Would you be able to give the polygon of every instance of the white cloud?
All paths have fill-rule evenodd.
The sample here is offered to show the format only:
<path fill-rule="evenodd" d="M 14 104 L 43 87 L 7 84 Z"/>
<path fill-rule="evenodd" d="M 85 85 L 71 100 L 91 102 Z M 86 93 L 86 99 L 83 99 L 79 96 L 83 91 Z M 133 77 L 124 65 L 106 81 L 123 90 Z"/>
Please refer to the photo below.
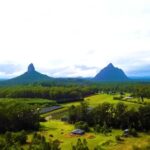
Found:
<path fill-rule="evenodd" d="M 129 63 L 131 59 L 133 64 L 139 62 L 141 59 L 141 55 L 144 50 L 145 54 L 142 59 L 145 59 L 140 63 L 147 63 L 150 58 L 150 43 L 149 45 L 150 37 L 150 2 L 147 0 L 128 0 L 124 1 L 120 0 L 107 0 L 103 1 L 95 0 L 78 0 L 74 1 L 70 0 L 43 0 L 45 1 L 37 0 L 28 0 L 24 1 L 18 0 L 7 0 L 3 1 L 0 1 L 0 63 L 4 64 L 13 63 L 22 65 L 22 71 L 26 70 L 26 66 L 32 61 L 40 70 L 46 70 L 50 73 L 53 68 L 57 69 L 69 66 L 67 71 L 61 74 L 64 76 L 86 76 L 95 75 L 98 69 L 92 70 L 94 69 L 88 70 L 85 74 L 85 70 L 74 69 L 74 66 L 78 65 L 93 66 L 100 69 L 110 62 L 112 62 L 125 68 L 122 69 L 128 70 L 132 69 Z M 120 63 L 123 58 L 125 64 Z M 59 73 L 60 77 L 61 73 Z"/>

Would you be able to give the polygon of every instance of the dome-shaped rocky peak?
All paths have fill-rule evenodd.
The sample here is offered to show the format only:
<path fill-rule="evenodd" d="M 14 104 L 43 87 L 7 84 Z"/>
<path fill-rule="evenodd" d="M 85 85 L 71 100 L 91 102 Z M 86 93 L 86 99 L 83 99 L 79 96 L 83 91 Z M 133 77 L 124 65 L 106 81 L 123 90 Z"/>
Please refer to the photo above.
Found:
<path fill-rule="evenodd" d="M 28 72 L 34 72 L 35 70 L 35 68 L 33 64 L 31 63 L 28 67 Z"/>

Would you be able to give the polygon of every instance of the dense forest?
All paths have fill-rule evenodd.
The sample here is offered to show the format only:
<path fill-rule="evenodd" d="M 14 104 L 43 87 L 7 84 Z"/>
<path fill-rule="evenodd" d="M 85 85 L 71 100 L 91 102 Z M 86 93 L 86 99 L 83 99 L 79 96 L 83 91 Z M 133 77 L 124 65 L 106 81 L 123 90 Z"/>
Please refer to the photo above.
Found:
<path fill-rule="evenodd" d="M 36 84 L 20 86 L 0 87 L 0 98 L 40 98 L 56 100 L 59 102 L 63 102 L 72 101 L 81 100 L 86 96 L 88 96 L 96 93 L 101 92 L 109 93 L 110 91 L 115 93 L 118 92 L 118 93 L 125 92 L 131 93 L 133 95 L 137 97 L 148 98 L 150 98 L 150 84 L 148 83 L 123 83 L 125 84 L 117 83 L 95 83 L 79 85 L 79 84 L 68 85 L 67 83 L 62 85 L 52 86 L 51 84 L 47 83 L 43 83 L 39 84 Z"/>
<path fill-rule="evenodd" d="M 3 98 L 40 98 L 56 100 L 59 102 L 63 102 L 72 101 L 81 100 L 86 96 L 96 93 L 98 91 L 96 87 L 84 86 L 67 86 L 69 87 L 61 86 L 53 87 L 35 86 L 17 86 L 15 87 L 6 87 L 0 88 L 0 97 Z"/>
<path fill-rule="evenodd" d="M 39 113 L 36 107 L 32 106 L 28 104 L 19 103 L 15 102 L 7 103 L 2 103 L 1 101 L 0 108 L 0 133 L 3 133 L 7 131 L 12 131 L 29 130 L 38 130 L 39 126 Z"/>
<path fill-rule="evenodd" d="M 111 128 L 124 129 L 129 128 L 133 128 L 137 130 L 150 130 L 150 105 L 142 106 L 136 109 L 138 110 L 132 109 L 128 109 L 128 108 L 125 104 L 121 102 L 116 105 L 115 105 L 108 103 L 104 103 L 98 106 L 91 109 L 88 108 L 90 108 L 87 103 L 83 102 L 82 102 L 80 106 L 71 106 L 69 110 L 69 122 L 75 124 L 80 122 L 80 128 L 85 127 L 82 129 L 86 130 L 88 129 L 87 126 L 91 126 L 96 128 L 96 130 L 99 130 L 105 126 L 106 127 Z"/>

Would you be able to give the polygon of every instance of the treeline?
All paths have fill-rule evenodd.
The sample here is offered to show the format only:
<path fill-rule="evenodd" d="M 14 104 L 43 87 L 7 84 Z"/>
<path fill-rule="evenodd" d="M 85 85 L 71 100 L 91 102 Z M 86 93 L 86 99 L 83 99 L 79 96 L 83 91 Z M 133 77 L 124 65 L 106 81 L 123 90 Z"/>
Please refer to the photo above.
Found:
<path fill-rule="evenodd" d="M 115 93 L 121 93 L 126 92 L 130 93 L 135 97 L 146 98 L 150 98 L 150 84 L 148 83 L 101 83 L 93 83 L 86 85 L 70 85 L 66 84 L 59 86 L 52 86 L 47 83 L 43 84 L 37 84 L 20 86 L 0 87 L 0 98 L 39 98 L 50 99 L 55 100 L 59 102 L 63 102 L 72 101 L 81 100 L 85 97 L 99 92 L 110 93 L 110 92 Z"/>
<path fill-rule="evenodd" d="M 142 106 L 136 109 L 138 110 L 133 109 L 129 109 L 124 103 L 121 103 L 121 102 L 116 105 L 115 105 L 108 103 L 104 103 L 98 106 L 93 108 L 94 109 L 88 109 L 90 108 L 87 103 L 83 102 L 82 102 L 80 106 L 71 106 L 69 109 L 69 122 L 74 124 L 78 122 L 84 122 L 83 126 L 84 125 L 87 129 L 87 127 L 85 124 L 86 122 L 89 126 L 93 127 L 97 127 L 102 128 L 100 127 L 106 126 L 110 128 L 124 129 L 129 128 L 133 128 L 137 130 L 149 130 L 150 128 L 150 105 Z"/>
<path fill-rule="evenodd" d="M 34 86 L 18 86 L 14 87 L 0 88 L 0 97 L 3 98 L 40 98 L 56 100 L 59 102 L 63 102 L 72 101 L 81 100 L 86 96 L 96 93 L 98 91 L 96 87 L 90 86 L 76 86 L 58 87 L 52 87 Z"/>
<path fill-rule="evenodd" d="M 2 133 L 8 131 L 12 131 L 29 130 L 38 130 L 39 126 L 39 114 L 37 108 L 36 108 L 33 106 L 26 104 L 14 102 L 8 104 L 4 103 L 1 103 L 0 108 L 0 133 Z"/>

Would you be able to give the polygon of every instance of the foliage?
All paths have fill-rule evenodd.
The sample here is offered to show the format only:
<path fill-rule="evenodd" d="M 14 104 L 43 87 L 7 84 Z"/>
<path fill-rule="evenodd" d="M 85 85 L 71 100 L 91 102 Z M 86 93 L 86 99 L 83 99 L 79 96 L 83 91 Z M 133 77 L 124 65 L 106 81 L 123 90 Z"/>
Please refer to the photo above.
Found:
<path fill-rule="evenodd" d="M 83 121 L 80 121 L 75 123 L 75 127 L 78 129 L 81 129 L 85 131 L 89 131 L 89 127 L 87 123 Z"/>
<path fill-rule="evenodd" d="M 83 141 L 80 139 L 78 139 L 76 145 L 72 145 L 72 150 L 89 150 L 89 148 L 88 148 L 86 139 L 83 139 Z"/>
<path fill-rule="evenodd" d="M 120 135 L 116 135 L 115 138 L 117 142 L 122 141 L 121 136 Z"/>
<path fill-rule="evenodd" d="M 138 135 L 137 131 L 133 128 L 129 129 L 129 134 L 135 137 L 138 137 Z"/>
<path fill-rule="evenodd" d="M 67 87 L 63 86 L 51 87 L 45 87 L 38 85 L 34 86 L 30 85 L 26 86 L 22 86 L 8 87 L 1 87 L 0 90 L 0 97 L 3 98 L 36 98 L 51 99 L 56 100 L 59 102 L 64 102 L 71 101 L 82 100 L 83 98 L 84 97 L 93 94 L 97 92 L 97 88 L 93 87 L 94 86 L 89 87 L 87 86 L 83 86 L 82 88 L 79 86 L 71 86 Z"/>
<path fill-rule="evenodd" d="M 21 145 L 26 144 L 27 136 L 26 132 L 24 131 L 19 132 L 15 133 L 9 132 L 7 131 L 4 136 L 4 138 L 1 138 L 0 141 L 0 149 L 3 150 L 23 150 L 23 147 L 22 149 Z"/>
<path fill-rule="evenodd" d="M 31 143 L 28 150 L 60 150 L 59 145 L 60 147 L 60 142 L 57 140 L 51 141 L 51 139 L 48 143 L 45 138 L 45 137 L 40 135 L 36 133 L 33 135 L 33 137 Z"/>
<path fill-rule="evenodd" d="M 137 110 L 131 109 L 127 109 L 127 106 L 123 103 L 118 103 L 118 104 L 114 106 L 113 104 L 107 103 L 103 103 L 95 107 L 90 111 L 88 111 L 88 104 L 83 103 L 82 102 L 80 106 L 71 106 L 69 109 L 69 122 L 71 122 L 73 123 L 82 121 L 87 122 L 88 125 L 93 126 L 95 127 L 95 131 L 98 132 L 107 133 L 110 131 L 109 127 L 123 129 L 129 128 L 133 128 L 137 130 L 149 130 L 150 128 L 150 105 L 142 106 L 140 106 Z M 135 131 L 131 132 L 136 136 L 136 132 Z"/>
<path fill-rule="evenodd" d="M 94 131 L 98 133 L 102 133 L 106 135 L 106 134 L 111 132 L 111 130 L 107 125 L 105 122 L 103 126 L 101 126 L 98 124 L 94 127 Z"/>
<path fill-rule="evenodd" d="M 26 130 L 37 130 L 39 127 L 39 114 L 36 108 L 30 105 L 21 103 L 17 103 L 13 102 L 15 103 L 4 104 L 6 103 L 1 103 L 0 108 L 0 132 L 11 131 L 18 131 L 23 129 Z"/>

